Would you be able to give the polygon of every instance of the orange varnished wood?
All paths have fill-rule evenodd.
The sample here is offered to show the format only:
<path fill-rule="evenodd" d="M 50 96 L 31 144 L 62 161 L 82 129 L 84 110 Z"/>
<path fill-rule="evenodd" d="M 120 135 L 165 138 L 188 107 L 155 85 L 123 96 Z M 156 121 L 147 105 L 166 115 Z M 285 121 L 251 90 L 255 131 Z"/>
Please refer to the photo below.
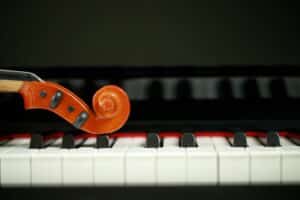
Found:
<path fill-rule="evenodd" d="M 70 123 L 73 124 L 80 113 L 84 111 L 88 113 L 89 117 L 83 124 L 80 129 L 89 133 L 96 134 L 104 134 L 111 133 L 121 128 L 126 122 L 129 116 L 130 110 L 130 104 L 129 99 L 125 91 L 116 86 L 110 85 L 103 87 L 96 92 L 93 98 L 93 110 L 90 109 L 88 105 L 72 92 L 60 85 L 50 82 L 25 81 L 22 87 L 18 92 L 23 96 L 25 109 L 44 109 L 55 113 Z M 58 91 L 63 93 L 61 101 L 56 108 L 52 109 L 50 106 L 51 98 Z M 71 113 L 68 109 L 71 105 L 74 109 Z M 47 95 L 39 95 L 42 91 Z"/>

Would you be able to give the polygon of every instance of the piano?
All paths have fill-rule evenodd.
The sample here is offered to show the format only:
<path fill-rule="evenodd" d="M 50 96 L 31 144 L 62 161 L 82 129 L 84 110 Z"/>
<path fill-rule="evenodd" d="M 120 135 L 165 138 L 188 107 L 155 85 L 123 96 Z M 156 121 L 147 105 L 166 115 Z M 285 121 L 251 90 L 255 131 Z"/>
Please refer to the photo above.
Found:
<path fill-rule="evenodd" d="M 1 110 L 0 121 L 0 183 L 2 192 L 11 187 L 26 188 L 61 188 L 84 187 L 91 188 L 125 188 L 143 191 L 147 188 L 161 188 L 165 190 L 170 187 L 189 188 L 234 188 L 242 187 L 251 188 L 288 186 L 288 190 L 300 184 L 300 114 L 300 69 L 293 66 L 214 66 L 202 67 L 182 66 L 166 67 L 162 66 L 146 67 L 122 67 L 114 66 L 90 67 L 73 66 L 72 68 L 60 66 L 48 67 L 31 67 L 17 67 L 17 69 L 36 73 L 44 79 L 59 83 L 71 90 L 87 102 L 91 102 L 92 95 L 100 87 L 106 84 L 115 84 L 123 88 L 130 96 L 132 109 L 129 120 L 121 130 L 110 135 L 92 135 L 79 131 L 52 113 L 40 110 L 24 111 L 22 98 L 16 94 L 1 94 L 0 99 Z"/>

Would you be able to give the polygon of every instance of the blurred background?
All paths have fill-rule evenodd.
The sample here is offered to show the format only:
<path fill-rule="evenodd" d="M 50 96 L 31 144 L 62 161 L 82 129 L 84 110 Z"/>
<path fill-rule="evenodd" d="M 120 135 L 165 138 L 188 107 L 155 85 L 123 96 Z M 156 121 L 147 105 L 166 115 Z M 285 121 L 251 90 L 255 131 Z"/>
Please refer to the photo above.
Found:
<path fill-rule="evenodd" d="M 38 66 L 57 65 L 132 65 L 136 66 L 151 65 L 228 65 L 235 64 L 239 65 L 274 64 L 299 64 L 299 45 L 298 10 L 296 5 L 273 2 L 260 1 L 256 3 L 251 1 L 230 2 L 226 1 L 182 1 L 176 0 L 168 1 L 135 0 L 121 1 L 63 1 L 9 1 L 1 2 L 0 65 L 11 66 L 34 65 Z"/>

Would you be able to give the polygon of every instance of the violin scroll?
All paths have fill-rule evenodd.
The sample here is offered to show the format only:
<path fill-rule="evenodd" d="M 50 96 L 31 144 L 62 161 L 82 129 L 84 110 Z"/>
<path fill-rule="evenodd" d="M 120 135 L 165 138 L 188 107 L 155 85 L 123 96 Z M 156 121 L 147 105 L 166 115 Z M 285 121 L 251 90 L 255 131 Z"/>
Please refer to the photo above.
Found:
<path fill-rule="evenodd" d="M 94 95 L 93 98 L 93 107 L 95 114 L 96 112 L 97 117 L 101 118 L 110 119 L 115 117 L 121 114 L 122 112 L 127 112 L 126 110 L 124 111 L 124 106 L 122 104 L 122 99 L 127 98 L 128 98 L 126 93 L 118 87 L 117 86 L 109 85 L 110 86 L 105 86 L 97 91 Z M 128 106 L 125 106 L 126 109 L 127 107 Z"/>

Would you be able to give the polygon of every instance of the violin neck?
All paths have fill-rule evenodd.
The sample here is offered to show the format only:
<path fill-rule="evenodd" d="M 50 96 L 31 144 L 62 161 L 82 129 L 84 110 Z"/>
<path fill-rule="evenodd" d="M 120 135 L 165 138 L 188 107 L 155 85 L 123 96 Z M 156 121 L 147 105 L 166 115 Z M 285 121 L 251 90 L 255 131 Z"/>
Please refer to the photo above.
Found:
<path fill-rule="evenodd" d="M 41 81 L 43 80 L 36 75 L 36 74 L 28 72 L 21 71 L 11 70 L 0 69 L 0 92 L 18 92 L 22 87 L 24 83 L 24 81 Z"/>
<path fill-rule="evenodd" d="M 16 80 L 0 80 L 0 92 L 18 92 L 22 87 L 24 83 L 24 81 Z"/>

